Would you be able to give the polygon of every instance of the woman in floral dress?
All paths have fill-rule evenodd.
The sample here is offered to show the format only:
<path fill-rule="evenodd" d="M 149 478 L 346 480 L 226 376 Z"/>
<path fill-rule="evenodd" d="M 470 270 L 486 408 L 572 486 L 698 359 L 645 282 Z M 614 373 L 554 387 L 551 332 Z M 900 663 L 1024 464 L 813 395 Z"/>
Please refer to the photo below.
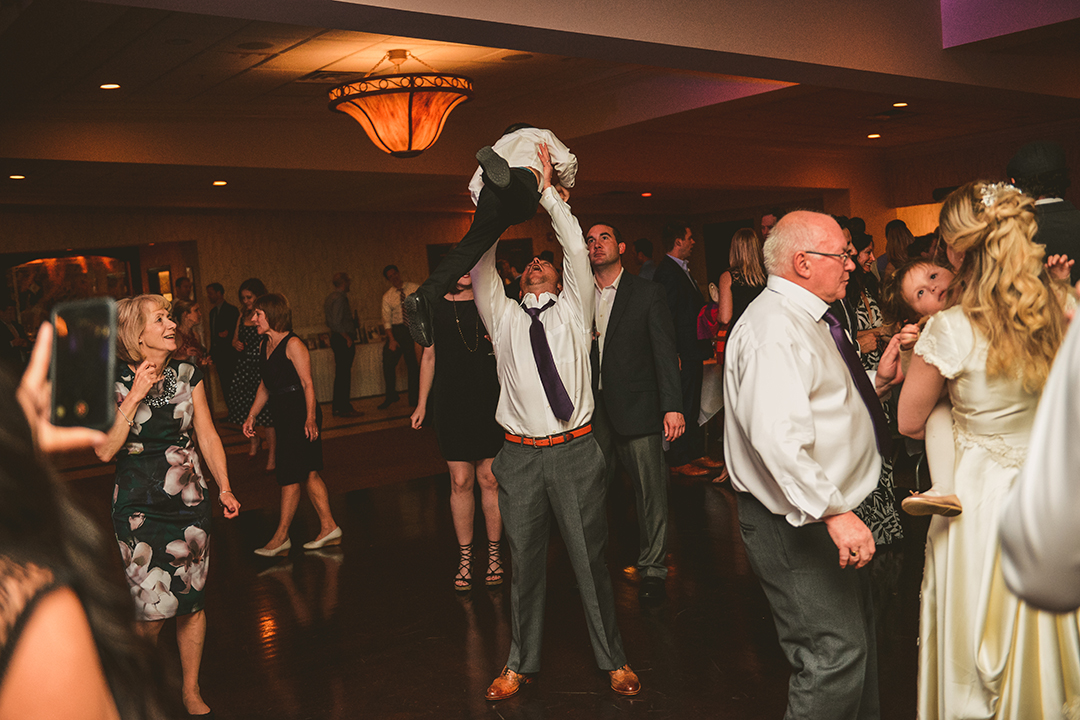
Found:
<path fill-rule="evenodd" d="M 143 634 L 155 639 L 166 618 L 177 618 L 177 640 L 181 658 L 183 702 L 189 714 L 196 716 L 210 713 L 200 694 L 198 677 L 205 634 L 204 591 L 209 562 L 210 499 L 193 440 L 193 430 L 200 449 L 220 488 L 219 498 L 227 518 L 237 517 L 240 505 L 230 489 L 223 446 L 214 427 L 199 369 L 188 363 L 169 359 L 176 348 L 176 325 L 169 317 L 169 303 L 159 295 L 143 295 L 118 302 L 117 419 L 97 454 L 104 461 L 117 458 L 116 483 L 113 495 L 113 524 Z"/>

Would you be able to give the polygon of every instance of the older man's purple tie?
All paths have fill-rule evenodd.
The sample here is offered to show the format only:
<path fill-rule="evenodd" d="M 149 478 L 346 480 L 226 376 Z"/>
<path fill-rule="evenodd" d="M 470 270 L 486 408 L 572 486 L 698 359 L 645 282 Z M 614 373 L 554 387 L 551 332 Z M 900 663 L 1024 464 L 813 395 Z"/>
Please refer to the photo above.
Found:
<path fill-rule="evenodd" d="M 558 419 L 565 421 L 570 419 L 574 407 L 558 374 L 550 348 L 546 338 L 546 333 L 543 325 L 539 318 L 539 314 L 556 303 L 552 298 L 543 307 L 523 308 L 531 316 L 530 339 L 535 361 L 539 372 L 541 382 L 553 412 Z"/>
<path fill-rule="evenodd" d="M 864 368 L 837 317 L 827 310 L 824 317 L 829 326 L 832 337 L 838 349 L 866 407 L 870 414 L 874 428 L 877 447 L 881 455 L 888 457 L 891 452 L 891 434 L 879 399 Z"/>

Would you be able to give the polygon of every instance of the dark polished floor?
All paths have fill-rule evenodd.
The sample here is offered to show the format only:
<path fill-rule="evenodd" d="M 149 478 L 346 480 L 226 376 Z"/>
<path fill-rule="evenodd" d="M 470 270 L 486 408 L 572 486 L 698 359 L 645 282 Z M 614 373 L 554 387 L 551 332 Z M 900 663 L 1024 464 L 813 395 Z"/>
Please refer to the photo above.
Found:
<path fill-rule="evenodd" d="M 429 431 L 413 431 L 401 425 L 408 408 L 398 407 L 345 424 L 324 443 L 333 512 L 345 534 L 341 547 L 308 553 L 298 547 L 314 536 L 319 524 L 305 499 L 292 529 L 293 550 L 287 558 L 266 561 L 251 554 L 270 536 L 276 521 L 277 485 L 246 454 L 242 438 L 223 428 L 233 483 L 245 508 L 236 521 L 215 518 L 207 604 L 208 632 L 202 675 L 203 695 L 221 719 L 481 718 L 782 718 L 788 673 L 762 591 L 749 568 L 739 535 L 733 492 L 725 485 L 671 483 L 670 501 L 668 601 L 656 609 L 640 608 L 635 580 L 622 571 L 636 556 L 637 534 L 632 497 L 619 479 L 609 494 L 611 540 L 608 551 L 623 638 L 629 660 L 644 688 L 635 699 L 616 696 L 595 666 L 569 562 L 557 536 L 551 541 L 543 670 L 536 683 L 509 700 L 494 704 L 484 701 L 484 690 L 500 669 L 508 652 L 509 585 L 457 595 L 451 587 L 457 554 L 449 510 L 449 482 Z M 905 542 L 877 567 L 882 718 L 914 718 L 918 592 L 925 528 L 912 526 Z M 107 518 L 112 479 L 109 474 L 72 480 L 77 497 L 98 517 Z M 175 653 L 175 643 L 162 642 L 162 653 Z M 478 516 L 477 539 L 484 539 Z"/>

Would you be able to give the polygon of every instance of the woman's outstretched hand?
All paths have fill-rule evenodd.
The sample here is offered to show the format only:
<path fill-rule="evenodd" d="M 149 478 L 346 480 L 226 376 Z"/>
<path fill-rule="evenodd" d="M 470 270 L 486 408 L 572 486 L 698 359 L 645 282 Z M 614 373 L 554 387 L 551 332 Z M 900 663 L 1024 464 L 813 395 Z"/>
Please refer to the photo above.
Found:
<path fill-rule="evenodd" d="M 41 324 L 28 367 L 23 376 L 17 391 L 17 398 L 28 420 L 38 448 L 45 453 L 61 452 L 80 449 L 91 448 L 105 441 L 106 437 L 102 432 L 82 427 L 57 427 L 50 422 L 51 387 L 47 376 L 51 353 L 53 328 L 48 322 Z"/>

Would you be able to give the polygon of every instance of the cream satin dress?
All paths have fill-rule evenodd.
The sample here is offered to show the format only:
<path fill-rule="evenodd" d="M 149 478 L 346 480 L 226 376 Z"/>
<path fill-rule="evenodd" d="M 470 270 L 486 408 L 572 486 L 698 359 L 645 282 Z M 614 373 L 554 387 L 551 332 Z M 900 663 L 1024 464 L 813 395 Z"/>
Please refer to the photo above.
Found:
<path fill-rule="evenodd" d="M 937 314 L 928 323 L 913 351 L 947 377 L 956 440 L 955 490 L 963 505 L 963 514 L 952 518 L 934 516 L 929 529 L 921 597 L 918 717 L 922 720 L 943 720 L 995 718 L 1025 720 L 1065 718 L 1065 707 L 1080 699 L 1080 619 L 1077 614 L 1054 615 L 1032 609 L 1007 590 L 1002 574 L 997 529 L 1001 507 L 1023 464 L 1039 396 L 1025 391 L 1017 379 L 986 376 L 987 340 L 977 333 L 958 306 Z"/>

